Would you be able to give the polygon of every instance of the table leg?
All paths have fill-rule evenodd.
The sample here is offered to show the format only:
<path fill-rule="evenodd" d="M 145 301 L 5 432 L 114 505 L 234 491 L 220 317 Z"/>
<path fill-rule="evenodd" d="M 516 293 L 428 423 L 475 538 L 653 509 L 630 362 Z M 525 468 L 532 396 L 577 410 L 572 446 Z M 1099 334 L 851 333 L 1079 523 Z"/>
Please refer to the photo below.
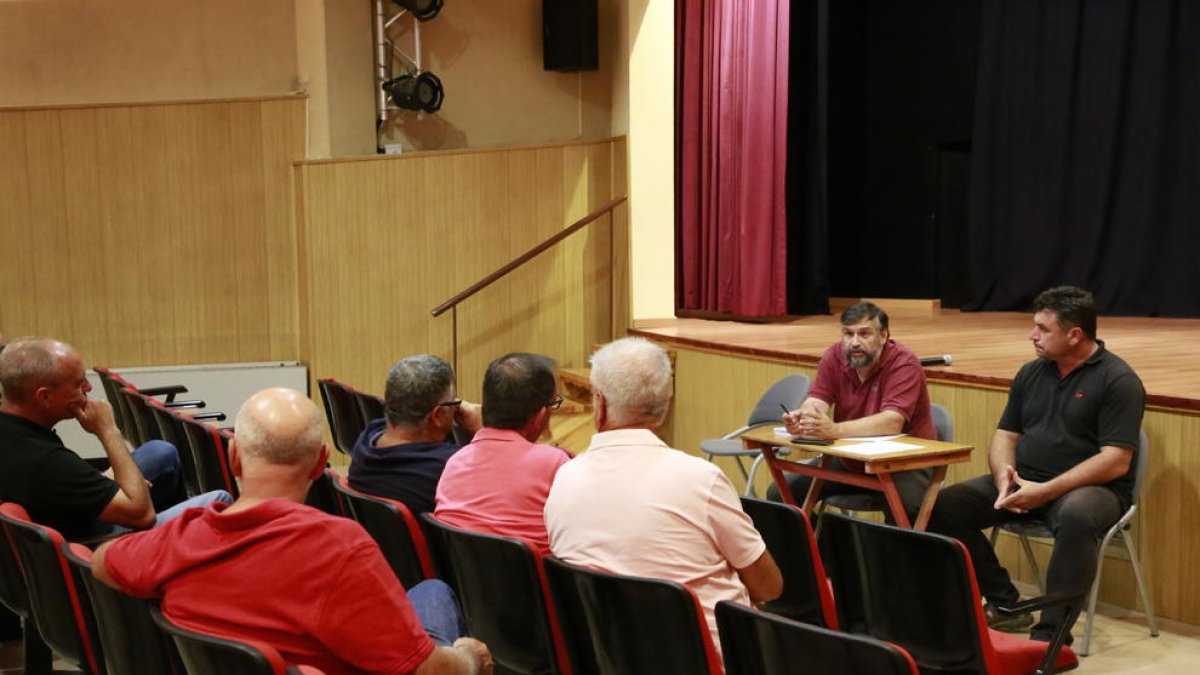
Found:
<path fill-rule="evenodd" d="M 925 530 L 928 524 L 934 503 L 940 490 L 947 472 L 947 465 L 935 466 L 930 482 L 923 499 L 918 515 L 915 527 L 918 530 Z"/>
<path fill-rule="evenodd" d="M 890 473 L 879 473 L 878 479 L 882 487 L 888 506 L 897 525 L 901 527 L 908 528 L 912 527 L 911 523 L 904 508 L 897 489 Z"/>
<path fill-rule="evenodd" d="M 802 507 L 806 515 L 811 516 L 814 510 L 823 486 L 824 479 L 816 476 L 813 476 Z M 822 454 L 820 460 L 820 468 L 824 469 L 828 469 L 832 461 L 832 456 Z"/>

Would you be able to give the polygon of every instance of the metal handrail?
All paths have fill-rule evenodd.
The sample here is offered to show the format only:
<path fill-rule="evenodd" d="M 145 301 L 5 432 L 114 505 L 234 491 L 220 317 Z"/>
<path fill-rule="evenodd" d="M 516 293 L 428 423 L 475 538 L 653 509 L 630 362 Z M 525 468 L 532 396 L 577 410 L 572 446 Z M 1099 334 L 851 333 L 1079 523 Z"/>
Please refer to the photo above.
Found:
<path fill-rule="evenodd" d="M 432 317 L 437 317 L 446 312 L 452 310 L 452 333 L 453 365 L 456 373 L 459 369 L 458 352 L 457 305 L 469 298 L 553 246 L 614 209 L 626 201 L 627 197 L 623 196 L 612 200 L 550 237 L 472 285 L 431 310 Z M 610 263 L 613 254 L 610 249 Z"/>
<path fill-rule="evenodd" d="M 542 242 L 456 295 L 431 310 L 432 316 L 437 317 L 464 301 L 559 242 L 614 209 L 628 199 L 623 196 L 609 202 Z"/>

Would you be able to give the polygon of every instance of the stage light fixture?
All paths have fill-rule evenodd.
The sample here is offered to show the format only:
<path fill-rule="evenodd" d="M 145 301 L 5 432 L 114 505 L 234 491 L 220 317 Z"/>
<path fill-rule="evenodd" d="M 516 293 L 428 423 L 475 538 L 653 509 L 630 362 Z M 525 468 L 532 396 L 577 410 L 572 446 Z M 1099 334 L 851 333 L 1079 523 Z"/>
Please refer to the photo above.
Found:
<path fill-rule="evenodd" d="M 443 0 L 393 0 L 396 4 L 412 13 L 417 20 L 424 22 L 429 20 L 437 16 L 443 7 Z"/>
<path fill-rule="evenodd" d="M 427 113 L 434 113 L 441 107 L 444 97 L 444 91 L 441 81 L 432 73 L 427 71 L 414 75 L 402 75 L 387 81 L 382 85 L 383 89 L 396 106 L 403 109 L 423 111 Z"/>

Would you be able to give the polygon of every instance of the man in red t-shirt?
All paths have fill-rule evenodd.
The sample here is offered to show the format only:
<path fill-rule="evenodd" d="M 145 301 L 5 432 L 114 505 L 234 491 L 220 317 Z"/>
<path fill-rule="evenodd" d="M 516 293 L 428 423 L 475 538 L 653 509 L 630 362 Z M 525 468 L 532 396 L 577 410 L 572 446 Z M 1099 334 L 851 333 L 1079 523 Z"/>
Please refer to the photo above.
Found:
<path fill-rule="evenodd" d="M 290 663 L 314 666 L 327 673 L 389 673 L 446 674 L 491 673 L 491 658 L 486 646 L 474 639 L 458 636 L 461 620 L 450 589 L 438 580 L 423 581 L 405 593 L 373 539 L 354 521 L 326 514 L 303 504 L 311 481 L 323 472 L 328 456 L 319 409 L 301 393 L 286 389 L 268 389 L 252 396 L 239 412 L 229 458 L 242 494 L 232 505 L 190 510 L 158 529 L 127 535 L 100 547 L 92 557 L 92 570 L 101 581 L 137 597 L 161 597 L 163 614 L 181 626 L 210 634 L 263 641 L 277 648 Z"/>
<path fill-rule="evenodd" d="M 890 339 L 888 316 L 881 307 L 866 301 L 852 304 L 841 315 L 841 340 L 828 348 L 820 360 L 814 384 L 799 408 L 784 415 L 783 420 L 789 432 L 799 436 L 824 439 L 905 434 L 928 439 L 936 439 L 925 375 L 917 356 L 906 347 Z M 906 511 L 913 518 L 919 509 L 930 479 L 930 468 L 894 473 L 893 478 Z M 864 488 L 827 481 L 823 483 L 822 498 L 837 494 L 876 492 Z M 811 478 L 789 473 L 788 481 L 794 495 L 806 495 Z M 836 470 L 861 470 L 861 467 L 848 467 L 835 458 L 831 465 Z M 779 489 L 773 485 L 768 491 L 768 499 L 779 500 Z"/>

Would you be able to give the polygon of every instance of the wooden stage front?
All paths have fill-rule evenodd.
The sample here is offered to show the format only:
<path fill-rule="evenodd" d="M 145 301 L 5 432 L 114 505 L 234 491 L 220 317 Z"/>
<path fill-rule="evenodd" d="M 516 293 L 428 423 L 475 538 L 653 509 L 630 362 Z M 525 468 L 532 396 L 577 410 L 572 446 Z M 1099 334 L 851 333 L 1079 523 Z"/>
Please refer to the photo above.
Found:
<path fill-rule="evenodd" d="M 1148 404 L 1143 424 L 1150 441 L 1149 466 L 1134 530 L 1158 615 L 1200 625 L 1200 577 L 1194 574 L 1195 561 L 1200 560 L 1200 454 L 1194 447 L 1200 439 L 1200 343 L 1191 339 L 1200 333 L 1200 320 L 1101 317 L 1098 336 L 1139 373 L 1148 391 Z M 837 316 L 812 316 L 781 323 L 755 324 L 687 319 L 638 322 L 630 332 L 665 344 L 675 350 L 675 400 L 663 436 L 675 447 L 696 453 L 700 442 L 740 427 L 759 396 L 774 381 L 795 371 L 813 374 L 821 353 L 840 336 Z M 974 446 L 970 462 L 953 466 L 946 479 L 950 483 L 987 472 L 986 449 L 1006 401 L 1009 383 L 1021 365 L 1035 356 L 1029 337 L 1033 317 L 1027 313 L 962 313 L 907 301 L 879 301 L 890 314 L 892 337 L 923 356 L 952 355 L 953 365 L 926 368 L 932 400 L 948 408 L 955 421 L 955 440 Z M 1127 608 L 1140 608 L 1125 549 L 1110 548 L 1102 575 L 1101 602 Z M 1013 538 L 1003 537 L 998 550 L 1005 565 L 1022 582 L 1033 583 Z M 742 480 L 731 460 L 717 460 L 739 488 Z M 1043 570 L 1051 547 L 1034 544 Z M 770 477 L 761 471 L 756 482 L 760 495 Z"/>

